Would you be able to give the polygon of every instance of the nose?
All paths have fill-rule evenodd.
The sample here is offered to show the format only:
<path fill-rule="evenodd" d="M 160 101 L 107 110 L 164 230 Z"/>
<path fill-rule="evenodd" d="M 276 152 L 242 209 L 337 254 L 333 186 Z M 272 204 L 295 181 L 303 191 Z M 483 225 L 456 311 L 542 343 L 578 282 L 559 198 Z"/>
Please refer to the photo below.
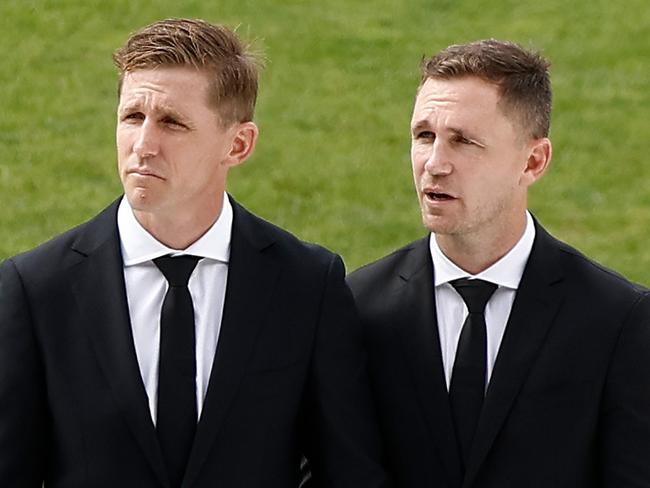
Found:
<path fill-rule="evenodd" d="M 453 168 L 445 143 L 438 137 L 431 145 L 429 156 L 424 167 L 426 172 L 427 172 L 433 176 L 444 176 L 450 174 Z"/>
<path fill-rule="evenodd" d="M 159 135 L 154 123 L 149 119 L 145 119 L 138 129 L 138 133 L 134 143 L 133 150 L 140 159 L 148 158 L 157 155 L 159 150 Z"/>

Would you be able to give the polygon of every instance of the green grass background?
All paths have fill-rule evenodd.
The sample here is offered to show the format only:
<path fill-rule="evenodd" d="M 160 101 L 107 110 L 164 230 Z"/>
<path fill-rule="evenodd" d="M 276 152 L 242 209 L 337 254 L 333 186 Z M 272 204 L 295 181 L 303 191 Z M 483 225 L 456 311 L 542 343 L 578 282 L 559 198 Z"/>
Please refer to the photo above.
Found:
<path fill-rule="evenodd" d="M 539 219 L 557 236 L 632 279 L 650 284 L 650 163 L 646 160 L 650 147 L 650 6 L 646 0 L 509 1 L 385 1 L 323 0 L 315 2 L 292 0 L 159 1 L 107 0 L 2 0 L 0 7 L 0 44 L 2 51 L 0 79 L 0 259 L 28 249 L 97 213 L 121 192 L 115 169 L 114 124 L 116 74 L 109 57 L 134 29 L 163 17 L 199 17 L 233 26 L 247 39 L 256 39 L 270 61 L 262 76 L 257 118 L 262 133 L 255 156 L 230 174 L 230 190 L 245 206 L 307 240 L 319 242 L 341 253 L 351 270 L 424 234 L 411 181 L 408 126 L 420 59 L 448 45 L 488 37 L 508 39 L 542 50 L 553 62 L 554 106 L 552 133 L 554 156 L 551 171 L 532 190 L 530 206 Z"/>

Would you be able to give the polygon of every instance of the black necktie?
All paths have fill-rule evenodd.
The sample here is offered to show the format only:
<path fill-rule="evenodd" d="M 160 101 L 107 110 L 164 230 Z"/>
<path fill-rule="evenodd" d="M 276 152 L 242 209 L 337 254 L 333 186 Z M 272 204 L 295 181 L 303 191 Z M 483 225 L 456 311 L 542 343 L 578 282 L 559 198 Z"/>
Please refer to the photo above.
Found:
<path fill-rule="evenodd" d="M 456 353 L 449 392 L 451 409 L 464 463 L 466 465 L 483 403 L 485 388 L 487 356 L 487 333 L 484 312 L 487 302 L 496 289 L 498 285 L 481 280 L 458 279 L 450 282 L 463 299 L 468 309 L 469 313 L 463 325 Z"/>
<path fill-rule="evenodd" d="M 164 256 L 153 260 L 166 278 L 169 286 L 162 305 L 160 328 L 160 344 L 157 415 L 156 429 L 170 479 L 172 487 L 180 487 L 197 425 L 196 390 L 195 331 L 193 303 L 187 284 L 197 263 L 201 258 L 193 256 Z"/>

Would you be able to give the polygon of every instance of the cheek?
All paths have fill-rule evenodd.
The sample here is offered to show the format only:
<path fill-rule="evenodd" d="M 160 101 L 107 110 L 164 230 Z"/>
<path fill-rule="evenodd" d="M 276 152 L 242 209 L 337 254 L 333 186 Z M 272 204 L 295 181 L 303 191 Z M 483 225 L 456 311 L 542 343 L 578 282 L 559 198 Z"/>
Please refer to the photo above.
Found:
<path fill-rule="evenodd" d="M 415 146 L 411 148 L 411 157 L 412 167 L 414 175 L 420 175 L 424 171 L 424 167 L 427 161 L 428 157 L 428 153 L 426 149 L 420 146 Z"/>
<path fill-rule="evenodd" d="M 126 164 L 127 158 L 128 160 L 124 139 L 118 135 L 116 138 L 116 150 L 118 170 L 119 168 L 120 172 Z"/>
<path fill-rule="evenodd" d="M 132 132 L 118 129 L 116 132 L 116 144 L 118 155 L 122 155 L 127 154 L 132 146 L 133 135 Z"/>
<path fill-rule="evenodd" d="M 179 165 L 178 171 L 183 173 L 184 177 L 188 179 L 188 184 L 198 187 L 208 187 L 212 185 L 223 177 L 224 166 L 220 162 L 219 158 L 213 154 L 208 152 L 200 152 L 184 156 L 185 165 Z"/>

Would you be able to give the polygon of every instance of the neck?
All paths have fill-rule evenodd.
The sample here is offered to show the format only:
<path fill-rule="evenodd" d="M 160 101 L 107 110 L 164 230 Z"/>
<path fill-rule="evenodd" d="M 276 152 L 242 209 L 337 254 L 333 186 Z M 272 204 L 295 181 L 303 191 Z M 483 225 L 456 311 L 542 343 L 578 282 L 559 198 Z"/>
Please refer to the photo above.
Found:
<path fill-rule="evenodd" d="M 136 219 L 145 230 L 161 243 L 172 249 L 179 250 L 184 250 L 202 237 L 214 224 L 218 219 L 223 208 L 223 201 L 219 200 L 219 202 L 198 211 L 170 212 L 166 211 L 156 212 L 150 212 L 134 209 L 133 212 Z"/>
<path fill-rule="evenodd" d="M 525 211 L 517 220 L 491 230 L 491 232 L 471 233 L 451 235 L 435 235 L 439 247 L 446 257 L 459 267 L 470 274 L 475 275 L 487 269 L 508 253 L 519 241 L 525 232 L 527 219 Z"/>

